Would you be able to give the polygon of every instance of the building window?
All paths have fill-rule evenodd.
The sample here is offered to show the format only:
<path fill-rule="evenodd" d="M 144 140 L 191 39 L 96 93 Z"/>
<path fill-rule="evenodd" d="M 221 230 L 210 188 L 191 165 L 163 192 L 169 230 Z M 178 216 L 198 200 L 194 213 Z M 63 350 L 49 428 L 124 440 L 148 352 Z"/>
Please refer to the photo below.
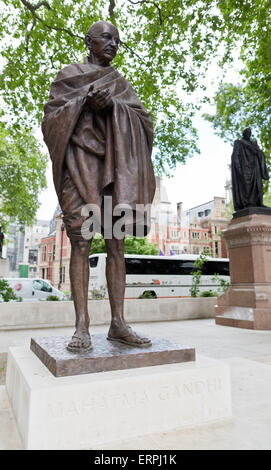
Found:
<path fill-rule="evenodd" d="M 54 243 L 53 248 L 53 260 L 55 260 L 55 254 L 56 248 Z"/>
<path fill-rule="evenodd" d="M 43 262 L 46 261 L 46 245 L 42 247 L 42 260 Z"/>
<path fill-rule="evenodd" d="M 174 238 L 179 238 L 179 232 L 177 231 L 171 231 L 171 237 Z"/>
<path fill-rule="evenodd" d="M 29 264 L 37 264 L 38 260 L 38 250 L 29 250 L 29 254 L 28 259 Z"/>
<path fill-rule="evenodd" d="M 218 256 L 219 254 L 219 250 L 218 243 L 219 242 L 215 241 L 215 255 Z"/>
<path fill-rule="evenodd" d="M 200 233 L 198 232 L 192 232 L 192 238 L 197 239 L 201 238 L 200 237 Z"/>
<path fill-rule="evenodd" d="M 45 279 L 45 268 L 42 268 L 42 279 Z"/>

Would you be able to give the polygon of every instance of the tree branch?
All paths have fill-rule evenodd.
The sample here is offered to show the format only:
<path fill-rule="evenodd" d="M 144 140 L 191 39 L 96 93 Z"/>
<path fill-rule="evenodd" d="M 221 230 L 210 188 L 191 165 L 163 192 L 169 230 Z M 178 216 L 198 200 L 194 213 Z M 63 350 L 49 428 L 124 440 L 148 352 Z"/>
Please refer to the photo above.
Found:
<path fill-rule="evenodd" d="M 145 66 L 146 64 L 142 58 L 129 46 L 124 42 L 122 41 L 120 41 L 121 46 L 122 45 L 128 50 L 132 53 L 132 55 L 136 56 L 141 62 L 141 64 L 142 62 Z"/>
<path fill-rule="evenodd" d="M 45 1 L 41 1 L 35 5 L 30 4 L 27 0 L 21 0 L 21 1 L 25 7 L 29 9 L 32 13 L 34 12 L 42 6 L 44 6 L 49 10 L 51 10 L 51 8 L 49 4 Z"/>
<path fill-rule="evenodd" d="M 30 30 L 26 36 L 26 51 L 28 51 L 29 42 L 31 34 L 36 24 L 36 17 L 33 17 L 33 20 L 32 25 Z"/>
<path fill-rule="evenodd" d="M 128 2 L 134 5 L 138 4 L 142 4 L 147 3 L 145 4 L 150 4 L 156 7 L 158 11 L 159 21 L 160 25 L 162 25 L 165 19 L 162 18 L 162 12 L 160 6 L 155 2 L 154 2 L 147 0 L 139 0 L 135 1 L 131 0 L 127 0 L 130 1 Z"/>
<path fill-rule="evenodd" d="M 33 22 L 32 27 L 27 37 L 27 48 L 29 41 L 30 35 L 36 23 L 36 21 L 38 21 L 44 25 L 47 29 L 58 31 L 62 31 L 66 33 L 71 37 L 73 37 L 78 38 L 83 40 L 84 38 L 83 37 L 73 33 L 69 30 L 65 28 L 48 25 L 44 20 L 37 15 L 36 10 L 40 8 L 41 6 L 45 6 L 48 10 L 52 10 L 49 4 L 45 1 L 41 1 L 35 5 L 30 4 L 27 0 L 20 0 L 23 5 L 30 11 L 33 17 Z"/>
<path fill-rule="evenodd" d="M 115 0 L 109 0 L 109 12 L 110 18 L 114 20 L 115 18 L 114 7 L 115 9 L 116 4 Z"/>

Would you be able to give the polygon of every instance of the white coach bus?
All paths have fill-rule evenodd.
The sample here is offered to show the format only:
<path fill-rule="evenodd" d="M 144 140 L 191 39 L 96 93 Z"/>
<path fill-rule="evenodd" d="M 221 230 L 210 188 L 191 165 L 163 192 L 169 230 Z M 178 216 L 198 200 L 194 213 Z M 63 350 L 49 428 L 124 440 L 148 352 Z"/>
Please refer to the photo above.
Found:
<path fill-rule="evenodd" d="M 195 260 L 198 259 L 198 255 L 153 256 L 143 255 L 129 255 L 125 255 L 126 273 L 126 279 L 125 298 L 137 298 L 147 291 L 152 293 L 154 297 L 163 298 L 191 296 L 190 289 L 192 285 L 192 280 Z M 230 280 L 229 271 L 229 260 L 226 258 L 214 258 L 208 257 L 203 269 L 199 288 L 200 292 L 210 290 L 216 290 L 219 286 L 218 282 L 212 278 L 217 274 L 228 282 Z M 90 270 L 89 291 L 90 298 L 93 292 L 98 292 L 103 290 L 106 299 L 108 295 L 106 287 L 106 253 L 94 254 L 89 257 Z"/>

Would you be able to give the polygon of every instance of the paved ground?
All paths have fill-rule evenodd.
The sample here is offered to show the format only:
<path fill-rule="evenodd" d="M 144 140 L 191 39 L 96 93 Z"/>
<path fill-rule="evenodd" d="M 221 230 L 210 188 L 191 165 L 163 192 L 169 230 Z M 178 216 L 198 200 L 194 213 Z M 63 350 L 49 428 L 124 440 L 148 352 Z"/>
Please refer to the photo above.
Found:
<path fill-rule="evenodd" d="M 224 361 L 230 365 L 231 370 L 233 413 L 233 421 L 224 424 L 198 427 L 183 431 L 159 434 L 122 443 L 118 445 L 108 445 L 106 449 L 194 449 L 262 449 L 271 449 L 271 331 L 257 331 L 240 329 L 215 325 L 214 319 L 202 320 L 181 321 L 137 324 L 135 327 L 138 332 L 166 338 L 184 345 L 194 346 L 198 355 L 216 358 Z M 2 368 L 2 382 L 4 382 L 5 357 L 9 346 L 28 346 L 31 336 L 66 335 L 72 335 L 74 329 L 68 328 L 9 331 L 0 331 L 0 374 Z M 4 384 L 0 387 L 0 449 L 22 449 L 21 444 L 11 410 L 8 402 Z M 108 329 L 104 326 L 94 326 L 92 332 L 101 333 Z"/>

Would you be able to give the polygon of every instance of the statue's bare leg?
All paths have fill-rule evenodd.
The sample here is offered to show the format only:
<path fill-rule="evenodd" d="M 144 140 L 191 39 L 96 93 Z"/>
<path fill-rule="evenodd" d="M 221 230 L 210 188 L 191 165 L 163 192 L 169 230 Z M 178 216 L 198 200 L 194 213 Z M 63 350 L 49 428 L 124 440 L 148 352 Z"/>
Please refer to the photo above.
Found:
<path fill-rule="evenodd" d="M 126 273 L 124 255 L 124 240 L 110 239 L 106 239 L 107 258 L 106 269 L 107 284 L 111 309 L 111 322 L 108 334 L 108 339 L 130 345 L 130 346 L 145 347 L 151 346 L 151 341 L 147 338 L 142 338 L 133 331 L 131 327 L 126 324 L 124 317 L 124 298 Z"/>
<path fill-rule="evenodd" d="M 67 347 L 69 351 L 78 352 L 89 350 L 92 348 L 91 344 L 91 340 L 89 332 L 88 298 L 89 270 L 89 253 L 91 245 L 91 241 L 71 241 L 70 275 L 71 287 L 75 310 L 76 316 L 76 324 L 75 322 L 76 329 L 71 341 Z"/>

